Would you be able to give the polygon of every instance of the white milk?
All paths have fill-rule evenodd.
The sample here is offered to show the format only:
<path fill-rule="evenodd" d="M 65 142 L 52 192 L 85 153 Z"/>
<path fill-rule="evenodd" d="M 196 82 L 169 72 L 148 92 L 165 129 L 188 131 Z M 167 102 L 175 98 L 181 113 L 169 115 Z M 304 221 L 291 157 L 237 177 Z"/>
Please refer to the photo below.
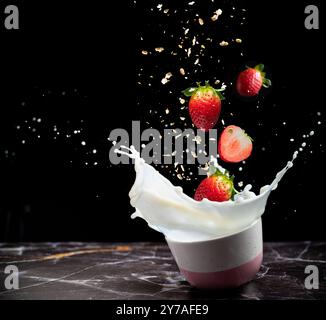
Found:
<path fill-rule="evenodd" d="M 259 196 L 251 191 L 251 185 L 247 185 L 242 192 L 236 194 L 233 201 L 217 202 L 204 199 L 199 202 L 184 194 L 182 188 L 174 186 L 172 183 L 151 166 L 145 163 L 133 146 L 129 148 L 122 146 L 120 148 L 130 151 L 130 153 L 116 149 L 116 153 L 124 154 L 135 160 L 136 179 L 129 193 L 131 204 L 136 210 L 131 217 L 140 217 L 144 219 L 150 227 L 162 233 L 171 240 L 188 242 L 206 240 L 224 236 L 239 232 L 248 227 L 258 219 L 263 213 L 265 209 L 266 203 L 271 191 L 277 188 L 277 184 L 282 178 L 288 169 L 293 166 L 293 160 L 297 157 L 297 152 L 295 152 L 291 161 L 289 161 L 284 169 L 277 173 L 276 177 L 272 183 L 261 188 Z M 215 165 L 218 165 L 216 159 L 214 159 Z"/>

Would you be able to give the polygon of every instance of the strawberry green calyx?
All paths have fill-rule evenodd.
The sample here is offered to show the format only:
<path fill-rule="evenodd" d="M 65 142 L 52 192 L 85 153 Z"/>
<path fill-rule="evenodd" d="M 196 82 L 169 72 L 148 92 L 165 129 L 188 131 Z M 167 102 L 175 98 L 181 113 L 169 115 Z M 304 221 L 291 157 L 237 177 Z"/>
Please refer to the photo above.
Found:
<path fill-rule="evenodd" d="M 244 135 L 253 142 L 255 140 L 250 136 L 243 130 Z M 231 128 L 227 129 L 228 133 L 233 134 L 233 130 L 234 129 Z"/>
<path fill-rule="evenodd" d="M 264 64 L 259 64 L 255 66 L 254 69 L 260 72 L 262 78 L 263 84 L 262 82 L 263 87 L 268 88 L 272 85 L 272 84 L 271 80 L 266 78 L 266 73 L 262 70 L 264 70 Z"/>
<path fill-rule="evenodd" d="M 194 87 L 190 87 L 182 91 L 182 95 L 183 93 L 186 97 L 190 97 L 196 92 L 198 88 Z"/>
<path fill-rule="evenodd" d="M 250 139 L 251 142 L 254 142 L 254 139 L 250 136 L 244 131 L 245 136 L 249 139 Z"/>
<path fill-rule="evenodd" d="M 220 168 L 216 167 L 214 164 L 210 163 L 209 166 L 209 172 L 208 176 L 211 177 L 218 177 L 218 176 L 223 178 L 225 184 L 229 184 L 231 187 L 231 195 L 230 199 L 232 200 L 234 199 L 234 195 L 238 193 L 238 192 L 234 187 L 234 182 L 235 176 L 233 175 L 230 176 L 230 175 L 229 171 L 225 170 L 222 172 Z"/>
<path fill-rule="evenodd" d="M 255 66 L 254 69 L 261 72 L 263 75 L 264 65 L 265 64 L 259 64 Z"/>
<path fill-rule="evenodd" d="M 208 81 L 205 81 L 205 85 L 203 87 L 200 82 L 197 82 L 197 87 L 190 87 L 182 91 L 182 95 L 183 93 L 186 97 L 190 97 L 194 95 L 197 91 L 202 90 L 206 90 L 208 89 L 213 91 L 220 99 L 220 100 L 224 100 L 226 98 L 220 93 L 226 89 L 224 88 L 216 89 L 211 86 Z"/>

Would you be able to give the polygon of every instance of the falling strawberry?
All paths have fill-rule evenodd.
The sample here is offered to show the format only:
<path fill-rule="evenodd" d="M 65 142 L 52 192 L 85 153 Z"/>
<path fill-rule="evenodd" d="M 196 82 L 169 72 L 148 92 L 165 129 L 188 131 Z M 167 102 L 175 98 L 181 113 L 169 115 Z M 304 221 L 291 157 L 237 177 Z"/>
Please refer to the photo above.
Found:
<path fill-rule="evenodd" d="M 216 201 L 221 202 L 230 200 L 236 192 L 234 188 L 233 179 L 234 181 L 234 176 L 230 177 L 228 172 L 226 170 L 223 174 L 218 168 L 215 168 L 215 172 L 203 180 L 201 182 L 196 190 L 194 197 L 195 200 L 200 201 L 205 198 L 206 198 L 212 201 Z"/>
<path fill-rule="evenodd" d="M 248 97 L 252 97 L 258 95 L 259 91 L 260 91 L 262 86 L 267 88 L 271 85 L 271 81 L 265 77 L 265 72 L 263 72 L 264 66 L 263 64 L 259 64 L 254 68 L 248 68 L 240 73 L 237 79 L 236 84 L 236 88 L 238 93 L 242 96 Z"/>
<path fill-rule="evenodd" d="M 192 87 L 187 89 L 183 91 L 183 94 L 188 97 L 191 97 L 189 101 L 189 111 L 191 119 L 193 123 L 197 128 L 202 129 L 206 131 L 213 128 L 217 122 L 221 111 L 221 100 L 224 99 L 220 92 L 223 89 L 215 89 L 206 82 L 205 86 L 201 86 L 199 82 L 197 87 Z"/>
<path fill-rule="evenodd" d="M 220 137 L 218 147 L 219 156 L 223 161 L 236 163 L 244 160 L 248 158 L 251 154 L 253 146 L 252 143 L 252 139 L 246 134 L 244 130 L 237 126 L 231 125 L 224 129 Z"/>

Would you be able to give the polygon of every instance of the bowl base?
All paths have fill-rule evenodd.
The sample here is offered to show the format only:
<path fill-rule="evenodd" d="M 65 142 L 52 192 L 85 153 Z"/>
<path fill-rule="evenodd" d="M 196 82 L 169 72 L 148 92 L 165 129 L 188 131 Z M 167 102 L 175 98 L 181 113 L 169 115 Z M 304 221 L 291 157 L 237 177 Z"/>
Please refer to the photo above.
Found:
<path fill-rule="evenodd" d="M 243 284 L 253 279 L 256 274 L 259 270 L 262 262 L 263 254 L 262 252 L 255 257 L 255 258 L 248 262 L 237 267 L 231 269 L 215 272 L 208 272 L 204 273 L 200 272 L 194 272 L 179 268 L 181 273 L 186 279 L 189 283 L 195 287 L 202 289 L 214 289 L 233 288 L 238 287 Z"/>

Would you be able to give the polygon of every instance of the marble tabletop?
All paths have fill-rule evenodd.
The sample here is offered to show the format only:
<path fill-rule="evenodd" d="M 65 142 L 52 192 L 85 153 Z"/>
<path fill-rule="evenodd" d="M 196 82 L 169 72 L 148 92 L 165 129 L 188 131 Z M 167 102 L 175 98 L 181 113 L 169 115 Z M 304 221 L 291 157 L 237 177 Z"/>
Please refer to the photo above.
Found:
<path fill-rule="evenodd" d="M 163 243 L 69 243 L 40 243 L 0 244 L 0 299 L 124 299 L 128 300 L 171 299 L 191 300 L 207 299 L 326 299 L 326 243 L 314 242 L 279 243 L 264 243 L 264 260 L 261 268 L 255 279 L 239 288 L 225 291 L 205 291 L 192 288 L 180 274 L 167 245 Z M 19 271 L 19 288 L 10 290 L 5 289 L 4 281 L 7 276 L 3 271 L 7 265 L 16 265 Z M 304 280 L 307 276 L 304 271 L 307 265 L 314 265 L 318 267 L 319 273 L 319 289 L 305 289 Z"/>

